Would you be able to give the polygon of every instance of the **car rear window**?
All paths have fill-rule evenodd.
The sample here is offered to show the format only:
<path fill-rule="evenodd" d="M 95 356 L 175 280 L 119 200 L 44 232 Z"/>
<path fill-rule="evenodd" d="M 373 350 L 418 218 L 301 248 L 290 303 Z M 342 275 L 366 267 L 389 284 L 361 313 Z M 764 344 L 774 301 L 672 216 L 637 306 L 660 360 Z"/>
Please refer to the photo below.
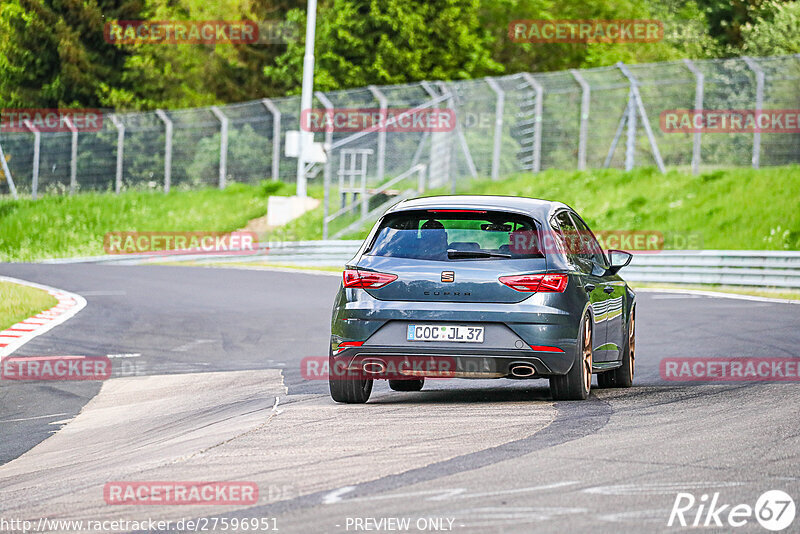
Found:
<path fill-rule="evenodd" d="M 498 211 L 460 210 L 441 210 L 410 211 L 391 214 L 384 218 L 374 239 L 367 251 L 366 255 L 447 261 L 462 261 L 540 258 L 544 256 L 539 246 L 539 225 L 532 219 L 526 216 Z"/>

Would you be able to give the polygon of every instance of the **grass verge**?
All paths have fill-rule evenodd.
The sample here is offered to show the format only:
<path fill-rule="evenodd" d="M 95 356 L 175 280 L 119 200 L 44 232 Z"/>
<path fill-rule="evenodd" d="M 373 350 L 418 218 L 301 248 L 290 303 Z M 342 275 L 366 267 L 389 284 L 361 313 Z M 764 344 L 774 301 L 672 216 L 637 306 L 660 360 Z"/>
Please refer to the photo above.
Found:
<path fill-rule="evenodd" d="M 57 299 L 44 290 L 27 286 L 4 281 L 0 281 L 0 302 L 4 303 L 0 309 L 0 331 L 10 326 L 57 305 Z"/>
<path fill-rule="evenodd" d="M 106 233 L 117 231 L 149 231 L 153 232 L 188 231 L 228 232 L 243 228 L 250 220 L 267 214 L 267 197 L 271 194 L 291 194 L 290 188 L 279 182 L 266 182 L 261 185 L 232 184 L 224 190 L 210 189 L 164 193 L 147 191 L 128 191 L 118 195 L 111 193 L 88 193 L 72 196 L 45 196 L 35 201 L 28 199 L 0 199 L 0 261 L 32 261 L 49 258 L 91 256 L 104 254 L 103 239 Z"/>
<path fill-rule="evenodd" d="M 759 169 L 745 168 L 720 169 L 695 176 L 674 170 L 661 174 L 654 168 L 641 168 L 628 172 L 616 169 L 596 169 L 584 171 L 548 170 L 537 174 L 523 173 L 513 175 L 501 181 L 477 180 L 462 183 L 457 193 L 520 196 L 562 201 L 576 209 L 593 229 L 599 231 L 659 231 L 665 236 L 665 248 L 683 249 L 688 248 L 739 250 L 800 250 L 800 210 L 797 205 L 800 194 L 800 165 Z M 321 208 L 308 213 L 280 230 L 275 237 L 291 240 L 321 239 Z M 368 226 L 348 238 L 364 238 L 369 230 Z M 447 194 L 446 190 L 433 190 L 426 195 Z"/>

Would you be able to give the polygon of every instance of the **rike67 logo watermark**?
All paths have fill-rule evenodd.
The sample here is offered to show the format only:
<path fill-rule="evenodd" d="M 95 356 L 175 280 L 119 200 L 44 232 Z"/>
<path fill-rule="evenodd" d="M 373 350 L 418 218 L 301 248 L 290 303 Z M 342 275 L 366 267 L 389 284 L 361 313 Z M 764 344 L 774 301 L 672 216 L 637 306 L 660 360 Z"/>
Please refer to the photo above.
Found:
<path fill-rule="evenodd" d="M 763 493 L 756 501 L 754 506 L 745 503 L 733 504 L 721 502 L 720 493 L 716 492 L 712 495 L 704 494 L 698 499 L 693 494 L 682 492 L 677 494 L 666 526 L 696 527 L 741 527 L 746 525 L 754 518 L 765 529 L 776 532 L 784 530 L 793 523 L 796 511 L 794 500 L 786 492 L 779 490 L 770 490 Z"/>

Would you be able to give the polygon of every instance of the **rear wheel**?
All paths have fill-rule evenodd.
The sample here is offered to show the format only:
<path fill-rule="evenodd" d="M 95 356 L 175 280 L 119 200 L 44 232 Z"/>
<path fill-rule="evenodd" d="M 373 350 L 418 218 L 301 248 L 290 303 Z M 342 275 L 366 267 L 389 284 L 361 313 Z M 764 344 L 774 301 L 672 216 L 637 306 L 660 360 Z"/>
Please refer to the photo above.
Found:
<path fill-rule="evenodd" d="M 592 367 L 592 337 L 591 318 L 588 314 L 581 324 L 580 333 L 576 347 L 575 360 L 568 374 L 555 376 L 549 378 L 551 394 L 554 400 L 583 400 L 587 398 L 591 389 Z"/>
<path fill-rule="evenodd" d="M 633 309 L 630 316 L 627 341 L 623 350 L 622 364 L 619 368 L 599 374 L 598 375 L 598 386 L 604 388 L 627 388 L 632 386 L 634 373 L 635 359 L 635 312 Z"/>
<path fill-rule="evenodd" d="M 419 379 L 405 379 L 389 380 L 389 386 L 392 390 L 397 391 L 418 391 L 422 390 L 424 383 L 424 377 Z"/>
<path fill-rule="evenodd" d="M 334 401 L 344 403 L 365 403 L 370 396 L 373 385 L 373 380 L 359 376 L 350 378 L 335 376 L 334 365 L 334 360 L 331 356 L 329 359 L 329 382 L 330 394 Z M 364 374 L 359 370 L 358 375 Z"/>

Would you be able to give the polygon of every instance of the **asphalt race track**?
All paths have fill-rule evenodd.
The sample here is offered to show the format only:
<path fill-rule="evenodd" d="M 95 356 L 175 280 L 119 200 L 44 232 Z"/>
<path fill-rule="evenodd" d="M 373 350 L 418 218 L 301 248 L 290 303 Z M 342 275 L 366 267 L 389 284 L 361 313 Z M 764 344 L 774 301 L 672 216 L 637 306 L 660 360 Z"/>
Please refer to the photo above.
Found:
<path fill-rule="evenodd" d="M 690 528 L 667 524 L 678 492 L 730 505 L 719 516 L 724 528 L 701 528 L 705 532 L 768 532 L 752 516 L 741 528 L 728 525 L 728 511 L 737 504 L 755 505 L 761 493 L 777 489 L 800 498 L 800 396 L 797 382 L 678 383 L 661 380 L 658 363 L 665 357 L 800 357 L 800 305 L 669 293 L 638 293 L 636 387 L 626 390 L 594 390 L 588 402 L 551 402 L 546 381 L 429 380 L 421 393 L 396 393 L 379 381 L 368 405 L 337 405 L 329 398 L 327 382 L 301 377 L 302 358 L 327 356 L 330 310 L 339 279 L 332 275 L 197 267 L 4 264 L 0 273 L 81 294 L 89 303 L 78 315 L 20 348 L 15 355 L 113 355 L 114 376 L 106 382 L 0 382 L 0 517 L 37 520 L 43 517 L 80 520 L 113 519 L 271 518 L 281 533 L 393 531 L 428 532 L 683 532 Z M 261 494 L 256 506 L 111 506 L 103 500 L 103 485 L 110 481 L 148 481 L 233 480 L 257 482 Z M 695 520 L 697 506 L 686 512 L 687 523 Z M 784 532 L 799 531 L 799 518 Z"/>

